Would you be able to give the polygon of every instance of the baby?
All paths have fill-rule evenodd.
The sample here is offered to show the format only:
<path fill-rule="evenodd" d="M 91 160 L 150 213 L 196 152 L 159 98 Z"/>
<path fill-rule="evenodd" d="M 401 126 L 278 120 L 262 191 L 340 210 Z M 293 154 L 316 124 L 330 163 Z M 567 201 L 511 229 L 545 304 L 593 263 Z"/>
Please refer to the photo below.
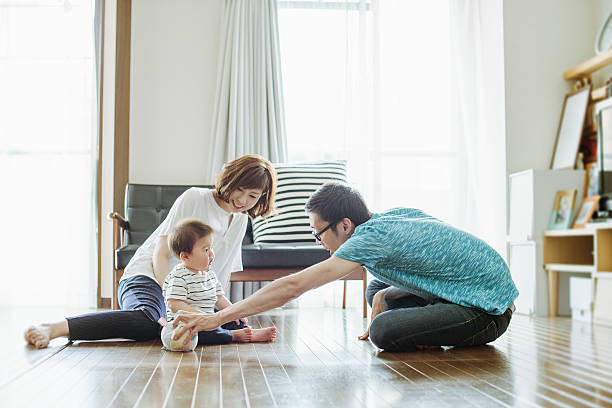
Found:
<path fill-rule="evenodd" d="M 185 219 L 180 222 L 169 235 L 168 242 L 171 250 L 181 262 L 167 276 L 163 285 L 163 291 L 166 307 L 166 319 L 168 323 L 162 330 L 161 337 L 165 348 L 172 351 L 191 351 L 199 344 L 226 344 L 232 342 L 262 342 L 273 341 L 276 335 L 276 329 L 272 327 L 259 329 L 252 329 L 247 326 L 246 319 L 228 323 L 212 331 L 202 331 L 196 334 L 188 345 L 183 345 L 184 338 L 172 340 L 174 330 L 173 321 L 181 311 L 213 313 L 215 307 L 220 310 L 228 307 L 232 303 L 225 297 L 223 289 L 214 272 L 209 270 L 214 255 L 211 247 L 213 231 L 211 227 L 195 219 Z"/>

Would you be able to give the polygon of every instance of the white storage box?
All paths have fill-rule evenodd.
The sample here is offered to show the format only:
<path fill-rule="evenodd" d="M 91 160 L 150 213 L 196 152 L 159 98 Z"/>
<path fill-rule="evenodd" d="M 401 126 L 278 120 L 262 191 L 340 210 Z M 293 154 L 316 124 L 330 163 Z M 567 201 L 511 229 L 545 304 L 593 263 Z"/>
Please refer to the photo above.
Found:
<path fill-rule="evenodd" d="M 593 296 L 592 280 L 588 278 L 570 277 L 570 303 L 572 319 L 583 321 L 592 321 L 592 304 Z"/>

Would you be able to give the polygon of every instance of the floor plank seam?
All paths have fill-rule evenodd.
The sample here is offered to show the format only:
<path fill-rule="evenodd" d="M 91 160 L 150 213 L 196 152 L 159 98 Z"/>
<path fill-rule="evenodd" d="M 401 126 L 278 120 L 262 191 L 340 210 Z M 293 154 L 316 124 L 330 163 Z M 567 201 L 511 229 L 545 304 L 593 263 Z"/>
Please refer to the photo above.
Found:
<path fill-rule="evenodd" d="M 59 348 L 58 350 L 52 353 L 47 354 L 43 357 L 31 365 L 21 371 L 15 376 L 8 380 L 2 384 L 0 384 L 0 391 L 5 387 L 9 385 L 13 382 L 29 372 L 62 351 L 68 347 L 72 342 L 68 342 L 62 346 L 58 346 Z"/>
<path fill-rule="evenodd" d="M 176 378 L 184 355 L 184 353 L 181 353 L 179 360 L 172 379 L 167 391 L 166 396 L 161 407 L 164 408 L 167 406 Z"/>
<path fill-rule="evenodd" d="M 142 363 L 153 347 L 153 345 L 151 345 L 147 351 L 143 356 L 136 366 L 135 366 L 116 392 L 111 400 L 107 405 L 106 408 L 111 407 L 113 403 L 119 395 L 134 373 Z"/>
<path fill-rule="evenodd" d="M 238 345 L 236 345 L 237 357 L 241 375 L 245 402 L 246 403 L 246 407 L 249 408 L 251 407 L 249 399 L 248 392 L 244 375 L 244 373 L 241 361 L 240 354 L 238 347 Z"/>
<path fill-rule="evenodd" d="M 198 362 L 198 367 L 195 380 L 194 389 L 192 395 L 192 399 L 190 407 L 193 408 L 195 407 L 195 403 L 197 394 L 197 390 L 198 386 L 201 367 L 201 364 L 204 351 L 204 347 L 200 345 L 200 354 Z"/>

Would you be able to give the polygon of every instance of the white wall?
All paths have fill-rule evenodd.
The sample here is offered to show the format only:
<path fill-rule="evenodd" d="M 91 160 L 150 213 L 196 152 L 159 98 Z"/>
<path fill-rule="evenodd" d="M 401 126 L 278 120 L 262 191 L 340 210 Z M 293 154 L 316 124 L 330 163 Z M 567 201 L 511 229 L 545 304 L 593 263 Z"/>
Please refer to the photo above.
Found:
<path fill-rule="evenodd" d="M 507 166 L 508 174 L 529 168 L 544 169 L 550 166 L 564 96 L 571 88 L 571 84 L 563 79 L 563 72 L 594 55 L 593 46 L 599 23 L 594 23 L 596 1 L 574 0 L 504 0 L 504 33 Z"/>
<path fill-rule="evenodd" d="M 132 11 L 130 148 L 130 168 L 129 181 L 133 183 L 172 184 L 203 184 L 206 170 L 205 157 L 209 146 L 215 95 L 218 46 L 223 0 L 133 0 Z"/>
<path fill-rule="evenodd" d="M 219 32 L 223 0 L 132 0 L 131 89 L 129 181 L 135 183 L 202 184 L 205 170 L 204 156 L 210 142 L 209 137 L 214 103 Z M 115 27 L 112 23 L 116 18 L 116 0 L 106 1 L 105 74 L 103 153 L 103 180 L 113 180 L 114 94 L 114 68 Z M 102 226 L 101 271 L 101 297 L 112 297 L 112 224 L 103 218 Z M 112 211 L 113 184 L 102 182 L 102 214 Z"/>
<path fill-rule="evenodd" d="M 594 16 L 595 30 L 599 30 L 605 19 L 612 11 L 612 0 L 594 0 Z"/>
<path fill-rule="evenodd" d="M 596 32 L 595 36 L 597 36 L 599 30 L 607 17 L 612 11 L 612 0 L 595 0 L 594 3 L 595 3 L 593 13 L 594 29 L 595 27 Z M 593 75 L 593 81 L 599 84 L 605 84 L 606 80 L 612 77 L 612 68 L 610 66 L 599 71 Z M 594 50 L 595 37 L 593 39 L 593 48 Z"/>

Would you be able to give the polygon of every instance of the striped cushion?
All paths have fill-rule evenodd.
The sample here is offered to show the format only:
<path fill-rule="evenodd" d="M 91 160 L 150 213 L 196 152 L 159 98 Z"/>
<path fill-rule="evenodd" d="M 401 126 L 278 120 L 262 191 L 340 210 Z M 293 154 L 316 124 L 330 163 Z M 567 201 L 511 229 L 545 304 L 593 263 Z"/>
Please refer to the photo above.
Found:
<path fill-rule="evenodd" d="M 285 243 L 312 244 L 316 243 L 310 229 L 308 216 L 305 210 L 305 205 L 309 197 L 324 183 L 332 181 L 347 182 L 346 169 L 346 160 L 339 161 L 302 164 L 274 164 L 278 174 L 278 187 L 275 201 L 276 213 L 264 220 L 260 216 L 253 221 L 253 231 L 254 243 Z"/>

